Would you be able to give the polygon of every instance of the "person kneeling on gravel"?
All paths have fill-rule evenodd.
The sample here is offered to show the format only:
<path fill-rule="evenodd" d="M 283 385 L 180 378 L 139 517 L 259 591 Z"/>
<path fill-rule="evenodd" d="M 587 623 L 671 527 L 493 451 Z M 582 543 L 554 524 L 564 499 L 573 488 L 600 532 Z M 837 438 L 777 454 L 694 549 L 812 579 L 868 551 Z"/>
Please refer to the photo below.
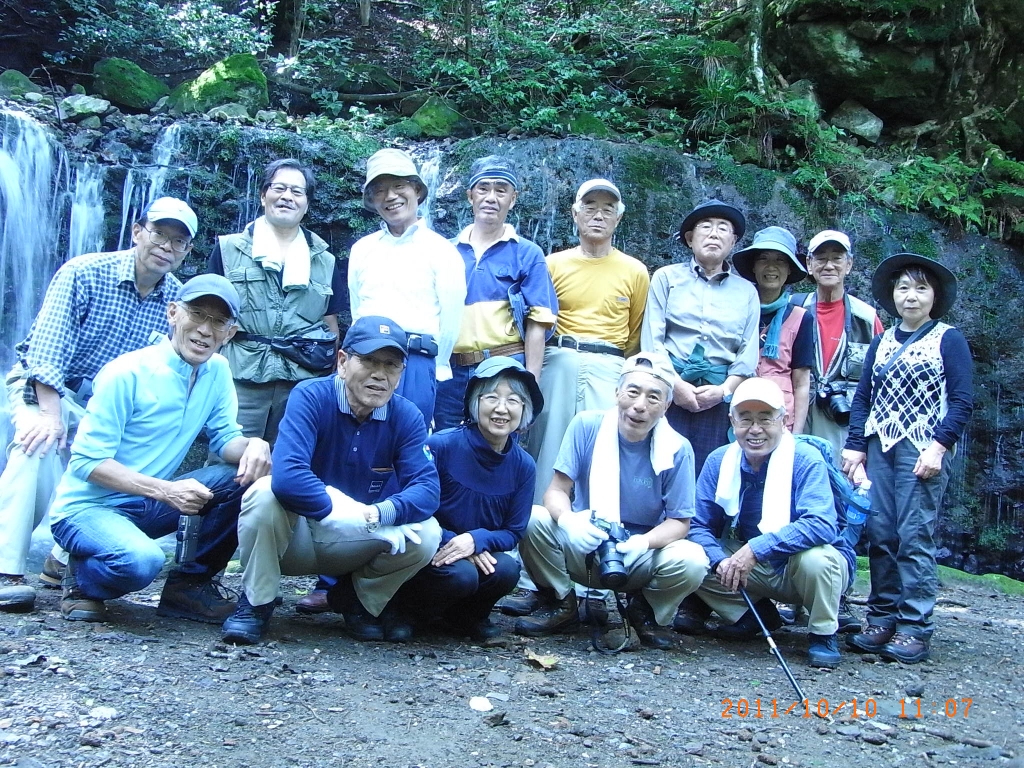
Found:
<path fill-rule="evenodd" d="M 748 609 L 739 590 L 747 588 L 769 630 L 777 628 L 782 622 L 770 599 L 807 606 L 809 613 L 809 661 L 813 666 L 835 667 L 840 661 L 837 639 L 839 600 L 856 567 L 853 551 L 838 532 L 838 522 L 826 466 L 819 450 L 799 442 L 784 428 L 785 399 L 777 383 L 765 378 L 749 378 L 738 386 L 731 401 L 730 417 L 736 443 L 718 448 L 709 455 L 697 483 L 696 506 L 690 537 L 705 549 L 712 567 L 699 590 L 684 603 L 674 626 L 686 634 L 700 634 L 711 608 L 728 623 L 717 630 L 718 638 L 739 640 L 752 639 L 761 632 L 756 618 Z"/>
<path fill-rule="evenodd" d="M 432 560 L 441 539 L 441 528 L 432 516 L 439 506 L 440 481 L 426 444 L 427 434 L 423 416 L 413 402 L 393 394 L 406 366 L 407 334 L 390 318 L 365 315 L 354 322 L 346 333 L 334 375 L 300 382 L 290 396 L 274 450 L 274 474 L 255 483 L 243 498 L 238 527 L 244 590 L 234 614 L 223 623 L 223 640 L 243 644 L 257 643 L 269 627 L 281 575 L 327 574 L 338 579 L 326 594 L 330 609 L 343 614 L 347 630 L 358 640 L 408 641 L 413 630 L 392 599 L 401 586 Z"/>
<path fill-rule="evenodd" d="M 535 506 L 520 551 L 523 563 L 539 590 L 543 606 L 515 623 L 516 632 L 530 637 L 574 630 L 579 624 L 573 581 L 593 587 L 616 588 L 629 595 L 628 618 L 643 645 L 663 649 L 672 645 L 671 625 L 680 601 L 699 586 L 709 566 L 701 547 L 686 539 L 694 509 L 694 455 L 689 442 L 670 427 L 664 417 L 671 399 L 676 373 L 667 358 L 660 354 L 642 353 L 625 360 L 615 393 L 617 407 L 607 411 L 586 411 L 576 415 L 570 423 L 554 465 L 554 476 L 544 496 L 544 506 Z M 608 583 L 609 562 L 614 569 L 617 554 L 619 584 Z M 609 541 L 609 533 L 617 528 L 621 524 L 615 541 Z"/>
<path fill-rule="evenodd" d="M 181 515 L 201 515 L 195 559 L 181 564 L 167 576 L 157 614 L 220 624 L 235 609 L 214 578 L 226 566 L 237 545 L 236 524 L 244 488 L 270 472 L 270 447 L 264 440 L 243 437 L 237 421 L 237 403 L 228 362 L 216 352 L 236 333 L 239 299 L 235 288 L 222 276 L 203 275 L 188 281 L 166 311 L 172 333 L 158 344 L 119 356 L 99 371 L 73 447 L 69 466 L 59 485 L 50 514 L 54 539 L 71 555 L 63 579 L 62 615 L 68 620 L 103 621 L 107 612 L 103 602 L 147 587 L 165 566 L 164 550 L 153 540 L 176 531 Z M 204 426 L 210 437 L 210 449 L 226 462 L 171 479 Z"/>

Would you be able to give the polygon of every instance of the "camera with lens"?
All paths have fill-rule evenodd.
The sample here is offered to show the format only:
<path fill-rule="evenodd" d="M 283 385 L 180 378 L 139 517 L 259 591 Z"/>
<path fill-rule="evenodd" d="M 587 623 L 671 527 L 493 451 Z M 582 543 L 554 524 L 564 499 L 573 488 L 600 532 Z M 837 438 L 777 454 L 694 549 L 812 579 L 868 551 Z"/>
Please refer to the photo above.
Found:
<path fill-rule="evenodd" d="M 848 426 L 850 418 L 851 405 L 844 387 L 827 382 L 820 387 L 817 394 L 819 405 L 838 426 Z"/>
<path fill-rule="evenodd" d="M 628 573 L 624 565 L 624 555 L 616 550 L 616 544 L 625 541 L 630 537 L 630 532 L 619 523 L 607 520 L 591 512 L 591 524 L 608 534 L 608 538 L 600 544 L 592 556 L 597 560 L 600 584 L 603 588 L 614 590 L 621 588 L 627 581 Z"/>

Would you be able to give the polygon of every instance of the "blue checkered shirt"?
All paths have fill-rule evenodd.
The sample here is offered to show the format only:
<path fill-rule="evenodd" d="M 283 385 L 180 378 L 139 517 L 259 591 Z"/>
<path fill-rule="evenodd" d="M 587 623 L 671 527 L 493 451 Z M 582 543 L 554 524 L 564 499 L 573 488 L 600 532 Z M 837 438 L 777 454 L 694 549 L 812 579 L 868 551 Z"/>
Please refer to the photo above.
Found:
<path fill-rule="evenodd" d="M 17 359 L 26 369 L 26 402 L 36 403 L 32 382 L 37 381 L 54 389 L 63 396 L 66 382 L 78 379 L 92 379 L 107 362 L 122 354 L 149 345 L 156 336 L 168 333 L 167 304 L 178 296 L 182 283 L 171 274 L 166 275 L 146 297 L 141 297 L 135 285 L 135 248 L 123 251 L 88 254 L 72 258 L 58 270 L 49 284 L 42 305 L 25 340 L 16 346 Z"/>

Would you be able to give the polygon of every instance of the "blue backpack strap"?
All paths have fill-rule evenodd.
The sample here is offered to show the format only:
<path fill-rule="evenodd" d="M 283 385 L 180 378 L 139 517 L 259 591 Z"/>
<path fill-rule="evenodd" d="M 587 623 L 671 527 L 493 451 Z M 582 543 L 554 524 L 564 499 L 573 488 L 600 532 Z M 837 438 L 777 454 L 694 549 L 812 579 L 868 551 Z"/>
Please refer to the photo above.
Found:
<path fill-rule="evenodd" d="M 794 436 L 797 441 L 817 449 L 822 456 L 826 465 L 838 521 L 838 528 L 841 533 L 847 526 L 847 506 L 852 503 L 859 508 L 861 507 L 854 495 L 853 487 L 849 480 L 834 463 L 832 447 L 831 442 L 813 435 L 802 434 Z"/>

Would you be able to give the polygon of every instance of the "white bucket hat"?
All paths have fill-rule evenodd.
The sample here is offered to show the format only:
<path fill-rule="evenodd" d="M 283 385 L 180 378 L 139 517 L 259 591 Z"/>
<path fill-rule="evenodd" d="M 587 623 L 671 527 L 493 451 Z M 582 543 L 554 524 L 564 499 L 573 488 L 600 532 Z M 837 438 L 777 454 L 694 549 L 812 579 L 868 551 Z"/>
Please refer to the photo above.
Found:
<path fill-rule="evenodd" d="M 377 211 L 372 203 L 369 193 L 370 186 L 374 180 L 382 176 L 391 176 L 408 179 L 415 182 L 419 185 L 418 203 L 422 204 L 427 196 L 427 187 L 418 173 L 412 157 L 404 151 L 394 148 L 387 148 L 378 151 L 367 160 L 366 180 L 363 187 L 363 206 L 370 211 Z"/>

